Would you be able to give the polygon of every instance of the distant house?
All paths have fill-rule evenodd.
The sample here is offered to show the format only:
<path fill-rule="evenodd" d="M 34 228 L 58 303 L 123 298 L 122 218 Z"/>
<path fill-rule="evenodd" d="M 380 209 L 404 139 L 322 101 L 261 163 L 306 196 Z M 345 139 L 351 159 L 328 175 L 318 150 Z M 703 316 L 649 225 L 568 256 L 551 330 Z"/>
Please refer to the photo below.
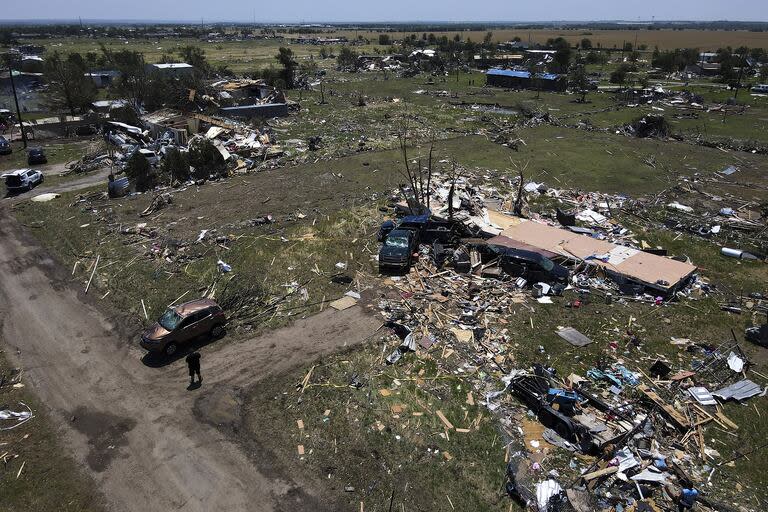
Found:
<path fill-rule="evenodd" d="M 698 59 L 700 63 L 708 63 L 712 62 L 717 58 L 718 54 L 713 52 L 703 52 L 699 53 L 699 59 Z"/>
<path fill-rule="evenodd" d="M 105 70 L 101 71 L 94 71 L 89 73 L 85 73 L 85 76 L 91 79 L 94 83 L 97 88 L 105 88 L 110 86 L 118 79 L 120 75 L 120 71 L 112 71 Z"/>
<path fill-rule="evenodd" d="M 193 74 L 195 67 L 186 63 L 158 63 L 156 64 L 147 64 L 146 69 L 149 74 L 158 74 L 165 77 L 173 77 L 190 76 Z"/>
<path fill-rule="evenodd" d="M 91 106 L 94 111 L 98 113 L 109 113 L 113 109 L 120 108 L 129 105 L 129 101 L 122 99 L 118 99 L 114 100 L 100 100 L 92 102 Z"/>
<path fill-rule="evenodd" d="M 43 77 L 41 73 L 26 73 L 14 70 L 13 72 L 13 76 L 15 87 L 21 91 L 27 91 L 32 88 L 41 85 L 43 81 Z M 9 94 L 12 87 L 11 84 L 10 74 L 6 71 L 4 72 L 0 72 L 0 91 Z"/>
<path fill-rule="evenodd" d="M 525 57 L 521 54 L 496 54 L 494 55 L 474 55 L 473 59 L 475 66 L 481 69 L 485 69 L 491 67 L 511 67 L 523 64 Z"/>
<path fill-rule="evenodd" d="M 538 73 L 533 80 L 530 72 L 526 71 L 503 69 L 491 69 L 486 72 L 487 85 L 492 86 L 519 89 L 537 89 L 549 91 L 564 92 L 567 87 L 567 81 L 564 75 L 545 73 Z"/>
<path fill-rule="evenodd" d="M 435 58 L 437 54 L 436 50 L 432 49 L 417 49 L 412 51 L 409 56 L 409 60 L 414 61 L 429 60 Z"/>
<path fill-rule="evenodd" d="M 720 75 L 721 71 L 721 63 L 712 63 L 700 62 L 700 63 L 688 65 L 685 67 L 684 72 L 692 75 L 705 76 L 716 76 Z"/>
<path fill-rule="evenodd" d="M 500 50 L 505 51 L 513 51 L 528 50 L 530 46 L 529 44 L 521 41 L 508 41 L 497 44 L 497 48 Z"/>

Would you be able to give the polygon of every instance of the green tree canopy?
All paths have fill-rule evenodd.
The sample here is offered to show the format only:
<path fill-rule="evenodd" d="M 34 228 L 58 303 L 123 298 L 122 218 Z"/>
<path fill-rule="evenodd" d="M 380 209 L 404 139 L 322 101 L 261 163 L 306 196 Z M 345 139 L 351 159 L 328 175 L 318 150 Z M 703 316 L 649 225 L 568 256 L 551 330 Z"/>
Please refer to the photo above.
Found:
<path fill-rule="evenodd" d="M 156 183 L 156 176 L 145 156 L 137 150 L 129 159 L 125 170 L 125 174 L 134 185 L 137 192 L 144 192 L 155 187 Z"/>
<path fill-rule="evenodd" d="M 72 53 L 66 56 L 56 51 L 45 60 L 44 76 L 50 84 L 49 101 L 52 107 L 57 110 L 67 110 L 73 117 L 78 111 L 87 109 L 95 99 L 97 94 L 95 85 L 89 77 L 85 76 L 88 71 L 88 67 L 82 56 L 78 53 Z"/>

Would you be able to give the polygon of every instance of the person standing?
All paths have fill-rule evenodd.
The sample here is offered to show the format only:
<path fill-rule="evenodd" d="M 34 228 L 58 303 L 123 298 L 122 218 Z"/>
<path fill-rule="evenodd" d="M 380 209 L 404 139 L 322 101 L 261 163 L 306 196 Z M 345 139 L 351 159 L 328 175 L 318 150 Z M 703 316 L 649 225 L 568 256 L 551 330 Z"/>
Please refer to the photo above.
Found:
<path fill-rule="evenodd" d="M 198 384 L 202 383 L 202 379 L 200 371 L 200 362 L 201 356 L 199 352 L 195 351 L 186 356 L 186 360 L 190 377 L 190 386 L 193 386 L 195 383 L 195 374 L 198 378 Z"/>

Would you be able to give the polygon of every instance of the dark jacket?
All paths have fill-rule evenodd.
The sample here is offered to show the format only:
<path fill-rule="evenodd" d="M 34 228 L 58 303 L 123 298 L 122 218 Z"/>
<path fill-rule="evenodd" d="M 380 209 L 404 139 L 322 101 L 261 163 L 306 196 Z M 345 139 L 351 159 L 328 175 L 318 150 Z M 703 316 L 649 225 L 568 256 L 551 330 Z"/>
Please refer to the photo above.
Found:
<path fill-rule="evenodd" d="M 201 355 L 197 352 L 193 352 L 186 357 L 186 362 L 190 370 L 200 370 L 200 363 Z"/>

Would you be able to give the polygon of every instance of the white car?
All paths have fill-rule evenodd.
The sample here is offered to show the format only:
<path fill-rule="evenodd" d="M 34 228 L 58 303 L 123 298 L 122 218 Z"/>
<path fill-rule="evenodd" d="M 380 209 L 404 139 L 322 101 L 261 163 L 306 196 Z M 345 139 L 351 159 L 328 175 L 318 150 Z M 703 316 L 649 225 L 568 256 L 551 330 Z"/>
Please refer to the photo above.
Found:
<path fill-rule="evenodd" d="M 2 174 L 0 177 L 4 179 L 9 194 L 18 193 L 24 191 L 28 191 L 44 181 L 44 175 L 39 170 L 29 169 L 21 169 Z"/>

